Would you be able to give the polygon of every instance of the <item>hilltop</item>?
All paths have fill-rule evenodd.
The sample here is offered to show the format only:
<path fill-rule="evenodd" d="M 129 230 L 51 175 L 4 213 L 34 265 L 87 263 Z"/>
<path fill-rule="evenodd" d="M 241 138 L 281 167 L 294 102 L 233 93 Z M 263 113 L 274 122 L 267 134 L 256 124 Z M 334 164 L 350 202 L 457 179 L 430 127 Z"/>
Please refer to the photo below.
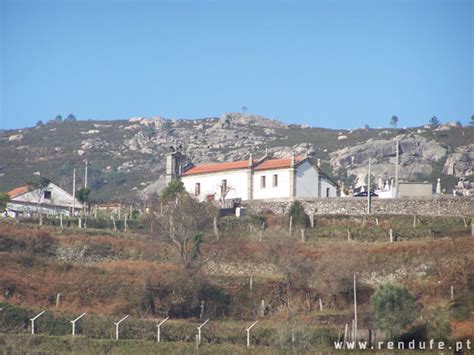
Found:
<path fill-rule="evenodd" d="M 133 199 L 158 190 L 163 186 L 163 179 L 165 155 L 173 148 L 182 147 L 195 163 L 247 159 L 250 153 L 256 155 L 263 154 L 267 148 L 270 154 L 277 157 L 288 156 L 293 150 L 300 154 L 308 153 L 315 161 L 320 160 L 322 169 L 335 179 L 344 181 L 345 185 L 359 186 L 363 184 L 368 158 L 372 157 L 374 175 L 378 182 L 390 179 L 394 174 L 395 140 L 400 140 L 400 179 L 408 181 L 430 181 L 434 183 L 441 176 L 443 188 L 448 192 L 460 177 L 472 180 L 474 155 L 474 127 L 464 127 L 454 124 L 448 124 L 433 128 L 429 126 L 398 129 L 371 129 L 339 130 L 311 127 L 304 125 L 287 124 L 260 116 L 237 113 L 226 113 L 219 117 L 190 120 L 167 119 L 160 117 L 139 117 L 126 120 L 98 121 L 51 121 L 30 128 L 0 131 L 0 191 L 6 191 L 31 179 L 32 174 L 38 172 L 50 178 L 67 190 L 72 190 L 72 168 L 78 168 L 78 186 L 82 185 L 84 161 L 89 161 L 89 179 L 95 200 Z"/>

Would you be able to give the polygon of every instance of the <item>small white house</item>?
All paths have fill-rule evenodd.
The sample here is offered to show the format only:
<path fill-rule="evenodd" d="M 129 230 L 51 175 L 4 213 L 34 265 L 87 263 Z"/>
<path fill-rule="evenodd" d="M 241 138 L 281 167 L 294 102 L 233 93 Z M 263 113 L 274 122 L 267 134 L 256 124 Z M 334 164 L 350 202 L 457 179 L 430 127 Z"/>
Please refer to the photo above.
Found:
<path fill-rule="evenodd" d="M 207 164 L 174 169 L 179 172 L 176 177 L 182 181 L 187 192 L 195 196 L 200 200 L 216 200 L 223 201 L 236 199 L 245 200 L 278 199 L 291 198 L 317 198 L 336 197 L 338 192 L 338 186 L 321 171 L 318 167 L 313 165 L 307 157 L 297 157 L 293 154 L 291 158 L 283 159 L 271 159 L 266 156 L 255 161 L 251 155 L 248 160 L 231 162 Z"/>
<path fill-rule="evenodd" d="M 53 183 L 51 183 L 44 189 L 33 189 L 27 185 L 16 188 L 8 192 L 10 200 L 7 205 L 7 214 L 10 216 L 15 217 L 19 215 L 30 215 L 34 213 L 40 213 L 50 215 L 57 215 L 62 214 L 67 215 L 71 215 L 73 208 L 76 213 L 83 208 L 82 204 L 70 194 Z"/>

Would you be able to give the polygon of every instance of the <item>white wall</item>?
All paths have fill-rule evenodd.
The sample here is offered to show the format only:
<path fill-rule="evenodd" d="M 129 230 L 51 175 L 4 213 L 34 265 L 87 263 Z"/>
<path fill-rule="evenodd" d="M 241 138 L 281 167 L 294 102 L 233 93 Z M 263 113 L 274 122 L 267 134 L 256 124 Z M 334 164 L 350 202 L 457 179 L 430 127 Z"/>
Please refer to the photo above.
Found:
<path fill-rule="evenodd" d="M 274 170 L 269 170 L 255 171 L 253 179 L 253 199 L 285 198 L 290 196 L 290 169 L 276 169 Z M 261 188 L 261 176 L 266 176 L 266 188 Z M 278 184 L 275 188 L 273 185 L 273 175 L 278 175 Z"/>
<path fill-rule="evenodd" d="M 321 180 L 321 198 L 330 197 L 337 197 L 337 188 L 332 184 L 325 179 L 324 176 L 323 176 Z M 329 196 L 326 196 L 327 190 L 328 187 L 329 189 Z"/>
<path fill-rule="evenodd" d="M 39 190 L 30 191 L 16 197 L 12 198 L 12 202 L 16 201 L 21 202 L 34 204 L 38 204 L 38 199 L 41 204 L 44 204 L 60 206 L 72 206 L 73 202 L 72 195 L 66 192 L 62 189 L 55 185 L 50 183 L 46 189 L 42 192 Z M 51 191 L 51 199 L 44 199 L 44 191 Z M 75 207 L 79 208 L 83 205 L 76 199 L 75 203 Z"/>
<path fill-rule="evenodd" d="M 319 173 L 310 163 L 306 161 L 297 167 L 296 176 L 296 197 L 309 198 L 313 198 L 318 197 L 318 179 Z"/>
<path fill-rule="evenodd" d="M 182 176 L 181 179 L 187 192 L 194 196 L 195 194 L 195 184 L 200 182 L 200 187 L 201 193 L 197 198 L 202 201 L 209 195 L 215 194 L 215 199 L 219 200 L 221 196 L 221 188 L 222 180 L 227 180 L 227 185 L 230 190 L 226 196 L 226 199 L 240 198 L 243 200 L 248 200 L 248 190 L 247 186 L 248 182 L 248 169 L 244 170 L 226 171 L 207 174 L 201 174 L 186 176 Z"/>

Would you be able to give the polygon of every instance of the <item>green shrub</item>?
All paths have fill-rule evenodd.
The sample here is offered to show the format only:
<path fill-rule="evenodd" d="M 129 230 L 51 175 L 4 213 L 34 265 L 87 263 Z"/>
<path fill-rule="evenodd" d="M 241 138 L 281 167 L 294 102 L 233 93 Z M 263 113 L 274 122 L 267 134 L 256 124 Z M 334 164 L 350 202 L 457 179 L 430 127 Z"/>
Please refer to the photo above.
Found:
<path fill-rule="evenodd" d="M 179 194 L 185 191 L 184 186 L 184 185 L 181 181 L 177 180 L 171 180 L 162 192 L 160 196 L 161 200 L 165 203 L 176 197 Z"/>
<path fill-rule="evenodd" d="M 387 283 L 381 285 L 379 289 L 374 293 L 370 301 L 373 315 L 377 326 L 380 330 L 385 331 L 389 339 L 394 339 L 400 336 L 404 328 L 408 325 L 413 322 L 416 317 L 416 305 L 414 296 L 410 293 L 406 287 L 401 285 Z"/>
<path fill-rule="evenodd" d="M 289 217 L 292 217 L 293 224 L 301 226 L 306 227 L 309 225 L 309 218 L 307 214 L 306 214 L 303 206 L 300 201 L 296 200 L 297 201 L 294 201 L 290 207 L 289 212 Z"/>

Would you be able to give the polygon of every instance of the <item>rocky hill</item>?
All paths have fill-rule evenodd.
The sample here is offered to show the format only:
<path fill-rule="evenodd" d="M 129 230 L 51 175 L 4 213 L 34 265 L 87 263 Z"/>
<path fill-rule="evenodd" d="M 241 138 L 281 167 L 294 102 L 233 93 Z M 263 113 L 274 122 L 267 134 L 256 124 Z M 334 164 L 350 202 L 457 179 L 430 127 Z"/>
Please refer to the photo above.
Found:
<path fill-rule="evenodd" d="M 474 143 L 474 127 L 461 127 L 455 124 L 448 124 L 435 128 L 427 126 L 404 129 L 375 129 L 335 130 L 309 127 L 304 125 L 290 125 L 260 116 L 237 113 L 226 113 L 219 117 L 190 120 L 171 120 L 160 117 L 138 117 L 127 120 L 50 122 L 25 129 L 0 131 L 0 191 L 6 191 L 28 181 L 34 173 L 39 173 L 52 179 L 67 190 L 72 190 L 72 169 L 77 168 L 79 188 L 83 183 L 84 161 L 89 161 L 89 179 L 95 200 L 133 199 L 158 190 L 163 186 L 163 179 L 165 155 L 170 149 L 180 147 L 197 163 L 238 160 L 248 158 L 249 154 L 263 154 L 266 150 L 275 157 L 288 156 L 293 151 L 310 154 L 315 161 L 320 160 L 323 169 L 337 180 L 344 181 L 345 185 L 361 186 L 364 181 L 369 156 L 373 160 L 373 173 L 378 182 L 394 177 L 395 141 L 400 140 L 400 178 L 407 181 L 434 181 L 441 176 L 443 187 L 449 192 L 459 178 L 473 179 Z"/>

